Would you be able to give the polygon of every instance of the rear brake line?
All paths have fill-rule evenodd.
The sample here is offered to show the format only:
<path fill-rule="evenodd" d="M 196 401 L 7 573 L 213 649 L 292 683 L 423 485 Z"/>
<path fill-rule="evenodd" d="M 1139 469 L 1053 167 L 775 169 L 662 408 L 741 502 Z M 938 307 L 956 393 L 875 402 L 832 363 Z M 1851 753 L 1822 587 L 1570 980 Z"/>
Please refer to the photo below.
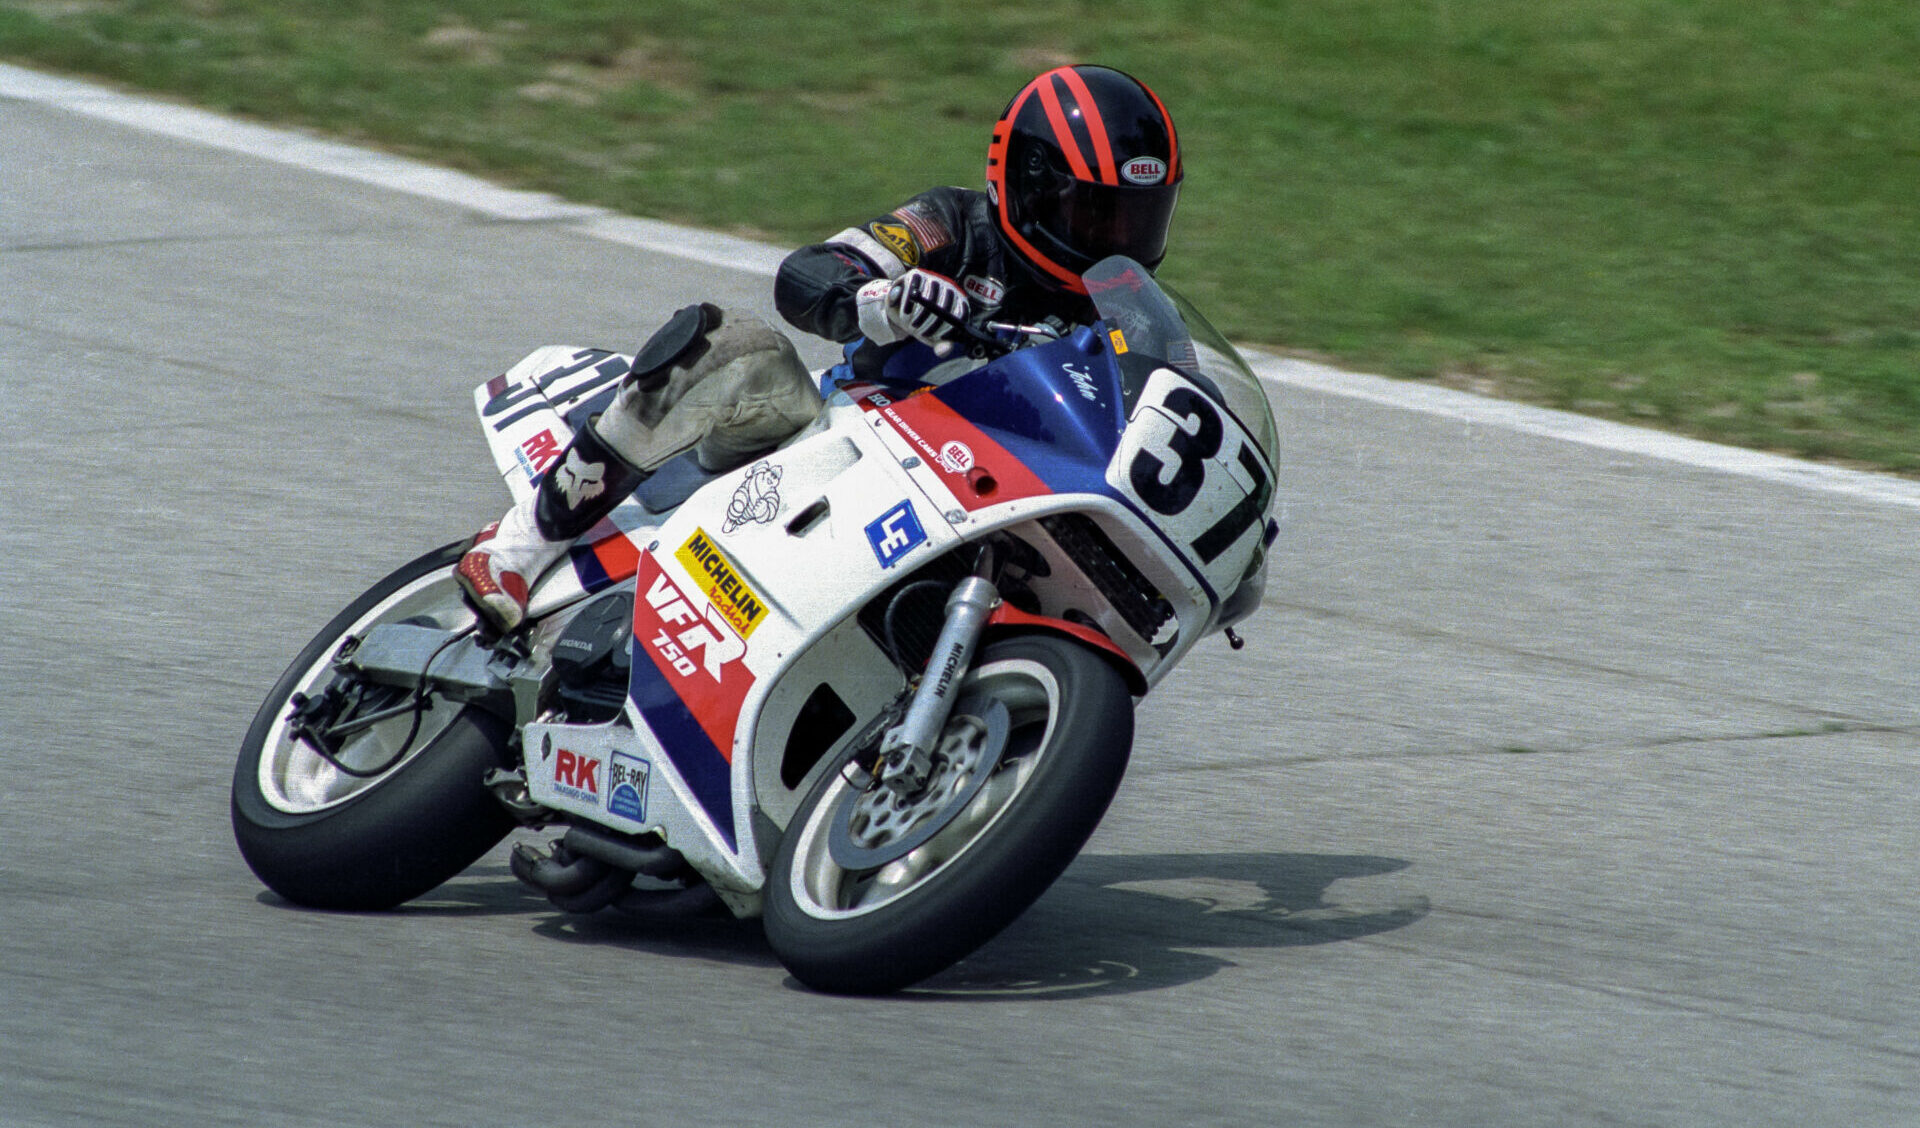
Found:
<path fill-rule="evenodd" d="M 347 765 L 334 753 L 323 747 L 318 739 L 310 738 L 306 741 L 322 760 L 344 775 L 358 779 L 370 779 L 383 775 L 394 768 L 411 752 L 413 743 L 419 731 L 427 698 L 426 685 L 426 672 L 447 648 L 473 634 L 477 627 L 469 627 L 446 639 L 428 658 L 417 677 L 410 704 L 413 717 L 411 726 L 399 749 L 384 763 L 372 769 L 357 769 Z M 398 708 L 388 714 L 397 717 Z M 341 728 L 336 724 L 334 732 Z"/>

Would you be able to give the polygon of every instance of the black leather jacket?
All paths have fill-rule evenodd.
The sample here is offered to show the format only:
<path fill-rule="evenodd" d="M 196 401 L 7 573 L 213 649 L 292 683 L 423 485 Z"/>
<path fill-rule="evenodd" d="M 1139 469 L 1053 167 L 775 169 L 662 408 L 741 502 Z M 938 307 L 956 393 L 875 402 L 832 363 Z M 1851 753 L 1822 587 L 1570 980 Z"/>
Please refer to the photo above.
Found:
<path fill-rule="evenodd" d="M 994 217 L 993 206 L 986 193 L 955 187 L 938 187 L 919 194 L 895 210 L 862 225 L 846 228 L 824 242 L 797 249 L 784 260 L 775 278 L 775 305 L 784 318 L 799 329 L 843 343 L 860 337 L 854 295 L 861 285 L 877 277 L 896 277 L 915 267 L 945 275 L 961 285 L 968 297 L 971 321 L 978 326 L 989 320 L 1032 323 L 1051 316 L 1073 325 L 1092 321 L 1092 306 L 1084 297 L 1047 287 L 1005 246 Z M 860 353 L 876 351 L 868 345 Z"/>

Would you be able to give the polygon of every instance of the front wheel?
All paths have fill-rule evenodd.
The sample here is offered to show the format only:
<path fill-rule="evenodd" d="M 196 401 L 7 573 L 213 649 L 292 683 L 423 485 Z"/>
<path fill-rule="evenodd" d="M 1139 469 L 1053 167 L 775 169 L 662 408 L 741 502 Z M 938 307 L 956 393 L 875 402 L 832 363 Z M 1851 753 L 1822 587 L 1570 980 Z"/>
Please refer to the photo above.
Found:
<path fill-rule="evenodd" d="M 479 710 L 404 689 L 357 683 L 338 674 L 332 661 L 344 642 L 378 624 L 404 621 L 456 631 L 475 622 L 451 575 L 467 543 L 457 542 L 412 561 L 359 597 L 312 640 L 271 690 L 244 739 L 232 787 L 231 820 L 242 857 L 266 885 L 292 902 L 315 907 L 350 910 L 383 910 L 421 895 L 467 868 L 514 829 L 515 821 L 482 781 L 489 768 L 508 766 L 508 725 Z M 302 729 L 296 701 L 326 701 L 322 726 L 336 733 L 325 755 Z"/>
<path fill-rule="evenodd" d="M 920 794 L 902 799 L 878 783 L 863 791 L 838 773 L 829 773 L 801 804 L 775 857 L 766 888 L 765 929 L 774 951 L 799 981 L 822 991 L 864 994 L 891 992 L 934 974 L 976 949 L 1022 914 L 1066 868 L 1093 832 L 1116 791 L 1129 758 L 1133 727 L 1132 700 L 1118 671 L 1082 644 L 1050 635 L 1028 635 L 983 647 L 940 742 L 934 774 Z"/>

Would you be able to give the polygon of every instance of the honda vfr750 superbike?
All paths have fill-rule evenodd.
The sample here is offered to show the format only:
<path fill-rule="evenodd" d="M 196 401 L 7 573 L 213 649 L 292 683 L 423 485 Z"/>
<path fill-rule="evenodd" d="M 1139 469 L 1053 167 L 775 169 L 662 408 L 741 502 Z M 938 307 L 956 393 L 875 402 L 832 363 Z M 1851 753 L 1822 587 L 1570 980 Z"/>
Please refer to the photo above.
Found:
<path fill-rule="evenodd" d="M 613 908 L 652 918 L 705 909 L 761 917 L 772 950 L 801 982 L 824 991 L 893 991 L 950 966 L 1013 921 L 1063 872 L 1103 817 L 1130 757 L 1133 705 L 1204 638 L 1258 607 L 1270 540 L 1277 429 L 1260 383 L 1217 331 L 1135 262 L 1115 257 L 1085 276 L 1100 320 L 1068 331 L 998 324 L 959 358 L 916 345 L 894 353 L 881 380 L 839 384 L 814 423 L 778 449 L 718 476 L 701 473 L 689 456 L 668 464 L 533 586 L 527 625 L 502 637 L 482 628 L 451 577 L 465 543 L 446 546 L 399 569 L 334 618 L 274 686 L 245 738 L 233 785 L 233 822 L 242 855 L 268 887 L 298 904 L 365 911 L 407 902 L 461 872 L 517 828 L 563 828 L 550 846 L 515 845 L 512 871 L 568 912 Z M 630 369 L 630 357 L 595 349 L 545 348 L 475 392 L 480 416 L 509 491 L 523 498 Z M 965 374 L 922 383 L 933 364 Z"/>

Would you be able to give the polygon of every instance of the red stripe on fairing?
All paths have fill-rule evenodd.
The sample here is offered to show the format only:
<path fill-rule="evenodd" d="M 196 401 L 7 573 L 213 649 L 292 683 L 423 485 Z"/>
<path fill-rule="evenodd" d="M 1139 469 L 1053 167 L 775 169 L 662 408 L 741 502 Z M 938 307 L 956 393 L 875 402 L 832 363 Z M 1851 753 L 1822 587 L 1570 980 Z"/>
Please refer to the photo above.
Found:
<path fill-rule="evenodd" d="M 704 666 L 708 658 L 703 642 L 716 629 L 706 617 L 709 604 L 698 594 L 690 594 L 670 578 L 653 553 L 644 553 L 637 581 L 632 648 L 644 651 L 665 682 L 711 742 L 720 758 L 730 764 L 735 736 L 745 697 L 758 679 L 744 664 L 744 654 L 721 666 L 718 679 Z M 686 674 L 661 652 L 661 645 L 677 643 L 692 672 Z M 691 749 L 670 749 L 676 758 L 699 751 Z M 654 606 L 654 595 L 662 599 L 661 607 Z M 715 636 L 709 645 L 721 644 Z"/>
<path fill-rule="evenodd" d="M 592 542 L 590 548 L 597 561 L 612 582 L 618 582 L 634 575 L 638 567 L 640 548 L 623 532 L 617 530 L 610 535 Z"/>
<path fill-rule="evenodd" d="M 1112 186 L 1119 184 L 1116 156 L 1093 95 L 1082 77 L 1069 67 L 1058 72 L 1061 79 L 1072 92 L 1090 136 L 1100 168 L 1100 183 Z M 1090 174 L 1083 174 L 1082 179 L 1094 179 Z"/>
<path fill-rule="evenodd" d="M 1078 179 L 1093 180 L 1094 176 L 1073 134 L 1065 112 L 1052 83 L 1044 78 L 1037 83 L 1043 108 L 1057 140 L 1068 160 L 1074 174 Z"/>
<path fill-rule="evenodd" d="M 870 399 L 860 399 L 860 407 L 883 418 L 897 433 L 920 452 L 923 463 L 933 469 L 961 505 L 970 512 L 1022 498 L 1052 495 L 1053 490 L 1019 459 L 953 409 L 930 394 L 922 392 L 898 401 L 876 404 Z M 951 471 L 942 460 L 942 447 L 951 442 L 964 443 L 973 454 L 973 471 Z M 979 492 L 982 473 L 993 480 L 991 492 Z"/>
<path fill-rule="evenodd" d="M 1122 675 L 1134 696 L 1144 696 L 1148 691 L 1147 681 L 1132 656 L 1111 639 L 1094 628 L 1057 618 L 1023 612 L 1009 603 L 1001 602 L 991 614 L 987 626 L 988 631 L 1003 630 L 1045 631 L 1072 638 L 1111 655 L 1120 665 Z"/>

